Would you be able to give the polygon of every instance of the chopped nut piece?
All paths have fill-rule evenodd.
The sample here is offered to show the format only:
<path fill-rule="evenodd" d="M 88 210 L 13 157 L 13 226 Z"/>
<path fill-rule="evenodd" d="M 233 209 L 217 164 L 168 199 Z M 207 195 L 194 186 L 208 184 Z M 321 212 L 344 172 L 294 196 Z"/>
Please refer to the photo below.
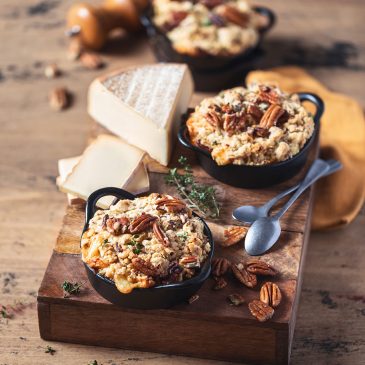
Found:
<path fill-rule="evenodd" d="M 224 238 L 221 244 L 221 246 L 228 247 L 233 245 L 239 242 L 246 236 L 248 229 L 247 227 L 237 226 L 231 226 L 224 230 Z"/>
<path fill-rule="evenodd" d="M 191 304 L 199 299 L 199 295 L 196 294 L 192 296 L 188 299 L 188 303 Z"/>
<path fill-rule="evenodd" d="M 157 275 L 157 271 L 156 267 L 153 266 L 151 262 L 146 261 L 138 257 L 136 257 L 132 259 L 132 263 L 131 263 L 134 269 L 148 276 L 149 276 L 153 277 Z"/>
<path fill-rule="evenodd" d="M 50 64 L 48 65 L 47 65 L 44 71 L 46 77 L 50 79 L 53 78 L 55 78 L 61 75 L 61 71 L 60 70 L 56 64 Z"/>
<path fill-rule="evenodd" d="M 238 306 L 242 305 L 245 301 L 244 297 L 243 296 L 239 294 L 233 293 L 228 296 L 227 299 L 230 303 L 231 305 Z"/>
<path fill-rule="evenodd" d="M 258 321 L 263 322 L 267 321 L 268 319 L 272 318 L 272 317 L 274 313 L 274 309 L 268 305 L 258 300 L 252 300 L 254 301 L 250 302 L 248 306 L 251 313 Z"/>
<path fill-rule="evenodd" d="M 199 267 L 200 265 L 200 264 L 197 257 L 195 256 L 186 256 L 182 258 L 179 263 L 183 266 L 188 268 L 192 268 Z"/>
<path fill-rule="evenodd" d="M 214 127 L 220 129 L 222 126 L 222 120 L 218 114 L 212 111 L 210 112 L 208 112 L 205 116 L 208 122 Z"/>
<path fill-rule="evenodd" d="M 263 113 L 256 105 L 252 104 L 248 106 L 247 110 L 247 114 L 249 114 L 257 123 L 261 120 Z"/>
<path fill-rule="evenodd" d="M 101 57 L 98 55 L 94 53 L 87 52 L 83 52 L 80 57 L 80 60 L 83 65 L 84 66 L 89 69 L 93 69 L 92 70 L 98 69 L 104 66 L 104 63 Z"/>
<path fill-rule="evenodd" d="M 226 287 L 227 285 L 227 283 L 225 279 L 221 277 L 215 277 L 214 279 L 216 282 L 214 286 L 211 288 L 214 290 L 220 290 Z"/>
<path fill-rule="evenodd" d="M 78 60 L 82 52 L 82 47 L 81 43 L 79 39 L 75 37 L 76 38 L 71 38 L 69 44 L 67 54 L 67 58 L 72 61 Z"/>
<path fill-rule="evenodd" d="M 257 284 L 257 276 L 247 271 L 243 266 L 237 265 L 232 265 L 231 268 L 234 275 L 241 283 L 250 288 L 254 288 Z"/>
<path fill-rule="evenodd" d="M 49 95 L 49 104 L 51 108 L 55 110 L 60 111 L 67 108 L 69 105 L 70 97 L 69 93 L 66 88 L 62 87 L 60 87 L 52 90 Z"/>
<path fill-rule="evenodd" d="M 282 297 L 281 292 L 278 286 L 274 283 L 270 282 L 266 282 L 261 288 L 260 293 L 260 300 L 264 303 L 271 306 L 271 307 L 276 308 L 280 304 Z"/>
<path fill-rule="evenodd" d="M 231 265 L 230 261 L 225 258 L 220 258 L 213 258 L 212 263 L 212 274 L 217 277 L 219 277 L 225 274 L 230 267 Z"/>
<path fill-rule="evenodd" d="M 265 262 L 260 260 L 251 260 L 247 262 L 246 267 L 247 271 L 253 274 L 267 276 L 274 276 L 278 273 L 275 269 Z"/>

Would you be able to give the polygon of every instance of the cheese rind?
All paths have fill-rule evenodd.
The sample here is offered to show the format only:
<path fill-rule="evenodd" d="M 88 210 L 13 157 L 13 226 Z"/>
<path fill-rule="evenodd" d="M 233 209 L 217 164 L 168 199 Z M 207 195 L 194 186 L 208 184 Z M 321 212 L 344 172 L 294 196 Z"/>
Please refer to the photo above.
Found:
<path fill-rule="evenodd" d="M 116 137 L 105 135 L 101 135 L 94 142 L 87 147 L 79 162 L 74 167 L 65 180 L 60 182 L 59 186 L 60 190 L 86 200 L 91 193 L 96 190 L 105 187 L 131 187 L 132 181 L 140 172 L 144 152 L 136 148 L 125 143 Z M 115 197 L 105 197 L 99 200 L 98 206 L 105 208 L 109 206 Z M 136 185 L 138 189 L 141 189 L 142 183 Z"/>
<path fill-rule="evenodd" d="M 93 81 L 89 88 L 88 99 L 88 112 L 93 118 L 105 127 L 128 142 L 144 150 L 154 159 L 166 166 L 170 158 L 181 117 L 187 110 L 193 91 L 193 81 L 189 70 L 185 64 L 156 64 L 118 71 Z"/>

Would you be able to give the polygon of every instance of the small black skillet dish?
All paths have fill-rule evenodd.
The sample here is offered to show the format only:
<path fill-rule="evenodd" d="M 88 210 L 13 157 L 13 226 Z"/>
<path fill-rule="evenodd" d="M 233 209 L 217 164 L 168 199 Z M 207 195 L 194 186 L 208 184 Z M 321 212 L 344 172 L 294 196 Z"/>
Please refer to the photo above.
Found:
<path fill-rule="evenodd" d="M 300 151 L 299 153 L 284 161 L 270 164 L 257 166 L 245 165 L 236 165 L 232 164 L 220 166 L 215 162 L 208 151 L 196 146 L 191 143 L 189 133 L 186 125 L 189 115 L 185 118 L 178 134 L 178 138 L 180 143 L 187 148 L 194 151 L 202 168 L 210 175 L 221 182 L 234 186 L 244 188 L 263 188 L 277 184 L 287 180 L 296 175 L 304 166 L 307 160 L 310 150 L 317 138 L 320 128 L 320 119 L 324 111 L 324 104 L 321 98 L 316 95 L 309 93 L 297 93 L 301 102 L 307 101 L 312 103 L 316 106 L 316 111 L 314 115 L 314 131 L 312 135 Z"/>
<path fill-rule="evenodd" d="M 84 264 L 88 278 L 92 286 L 99 294 L 110 302 L 117 305 L 129 308 L 142 309 L 157 309 L 168 308 L 172 306 L 186 301 L 194 294 L 198 291 L 210 274 L 211 270 L 211 261 L 214 251 L 214 244 L 211 232 L 205 221 L 193 213 L 197 217 L 203 222 L 204 228 L 204 232 L 208 239 L 211 246 L 211 250 L 207 258 L 203 264 L 198 274 L 192 278 L 178 283 L 163 285 L 142 289 L 137 288 L 128 294 L 124 294 L 119 291 L 113 281 L 96 273 L 94 269 L 90 268 L 85 262 Z M 89 222 L 93 217 L 97 209 L 96 204 L 98 200 L 104 196 L 114 196 L 117 200 L 124 199 L 135 199 L 136 196 L 122 189 L 111 187 L 106 187 L 93 192 L 89 197 L 87 201 L 85 223 L 82 234 L 88 229 Z"/>
<path fill-rule="evenodd" d="M 259 39 L 257 43 L 254 47 L 249 48 L 238 54 L 225 56 L 217 56 L 206 54 L 197 56 L 193 56 L 177 52 L 173 47 L 172 43 L 165 33 L 154 24 L 153 19 L 154 15 L 151 3 L 141 16 L 141 21 L 146 30 L 151 46 L 157 60 L 161 62 L 184 63 L 188 65 L 193 75 L 196 91 L 213 92 L 232 87 L 243 81 L 245 74 L 254 68 L 255 62 L 262 57 L 262 51 L 260 51 L 260 45 L 263 37 L 274 25 L 276 21 L 276 15 L 268 8 L 259 6 L 253 7 L 253 10 L 267 19 L 267 23 L 259 32 Z"/>

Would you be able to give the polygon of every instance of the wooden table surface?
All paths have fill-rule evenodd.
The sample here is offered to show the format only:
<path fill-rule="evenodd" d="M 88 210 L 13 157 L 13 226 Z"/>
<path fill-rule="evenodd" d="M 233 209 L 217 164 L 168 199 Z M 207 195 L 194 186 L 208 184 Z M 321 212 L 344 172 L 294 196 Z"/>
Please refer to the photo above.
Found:
<path fill-rule="evenodd" d="M 91 80 L 103 71 L 89 71 L 66 58 L 66 41 L 63 35 L 65 11 L 73 1 L 2 0 L 0 6 L 0 127 L 0 245 L 0 305 L 12 305 L 17 301 L 19 310 L 12 319 L 0 318 L 0 365 L 33 364 L 87 364 L 94 360 L 104 364 L 219 364 L 212 361 L 59 343 L 46 343 L 39 338 L 35 301 L 35 296 L 51 253 L 64 211 L 65 196 L 56 190 L 57 159 L 79 154 L 85 146 L 89 131 L 90 119 L 86 112 L 86 91 Z M 349 227 L 336 231 L 311 234 L 305 269 L 304 280 L 292 354 L 292 364 L 365 364 L 365 252 L 364 239 L 365 215 L 363 211 Z M 365 11 L 365 4 L 362 0 L 340 1 L 309 0 L 284 2 L 277 0 L 259 2 L 276 10 L 280 21 L 265 42 L 266 57 L 260 66 L 267 67 L 283 64 L 298 64 L 306 68 L 333 90 L 345 93 L 355 98 L 365 107 L 365 45 L 363 16 Z M 154 61 L 153 57 L 143 36 L 111 43 L 104 55 L 109 70 L 120 66 Z M 74 94 L 73 106 L 68 110 L 60 113 L 49 110 L 47 92 L 57 85 L 66 85 Z M 48 81 L 43 75 L 44 65 L 55 61 L 64 71 L 64 77 Z M 45 352 L 46 345 L 51 345 L 56 351 L 53 356 Z M 203 96 L 196 95 L 195 102 Z"/>

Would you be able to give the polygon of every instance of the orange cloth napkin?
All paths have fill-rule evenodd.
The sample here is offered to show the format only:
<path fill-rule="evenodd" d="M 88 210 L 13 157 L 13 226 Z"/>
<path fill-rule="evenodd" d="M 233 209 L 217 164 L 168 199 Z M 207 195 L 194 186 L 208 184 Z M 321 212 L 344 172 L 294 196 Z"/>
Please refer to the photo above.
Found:
<path fill-rule="evenodd" d="M 322 229 L 342 226 L 347 224 L 355 218 L 364 203 L 365 195 L 365 127 L 363 110 L 356 101 L 344 95 L 332 92 L 302 69 L 297 67 L 281 67 L 266 71 L 254 71 L 248 74 L 246 80 L 247 84 L 254 82 L 273 82 L 288 93 L 299 92 L 311 92 L 317 94 L 325 101 L 325 111 L 321 121 L 320 141 L 321 157 L 326 158 L 334 158 L 340 160 L 343 165 L 342 170 L 317 182 L 316 193 L 312 223 L 312 229 Z"/>

